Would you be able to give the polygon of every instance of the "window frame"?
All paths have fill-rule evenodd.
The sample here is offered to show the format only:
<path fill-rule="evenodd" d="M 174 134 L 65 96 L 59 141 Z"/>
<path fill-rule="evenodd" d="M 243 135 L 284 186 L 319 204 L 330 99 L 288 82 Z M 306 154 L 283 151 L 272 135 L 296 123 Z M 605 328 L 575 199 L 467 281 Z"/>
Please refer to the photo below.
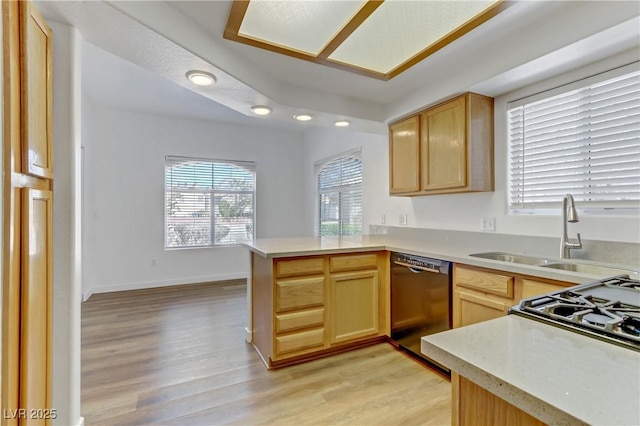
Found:
<path fill-rule="evenodd" d="M 250 195 L 252 200 L 252 208 L 251 221 L 252 231 L 250 237 L 246 241 L 252 241 L 256 235 L 256 210 L 257 188 L 257 163 L 252 161 L 234 160 L 216 159 L 197 157 L 190 157 L 170 155 L 166 155 L 164 163 L 164 214 L 163 241 L 165 250 L 173 250 L 196 249 L 222 247 L 233 247 L 239 245 L 238 240 L 233 243 L 216 243 L 215 233 L 217 218 L 215 213 L 210 214 L 210 236 L 211 244 L 172 246 L 168 246 L 168 221 L 169 217 L 168 200 L 171 192 L 167 184 L 168 172 L 168 167 L 170 163 L 177 163 L 181 161 L 190 162 L 200 162 L 214 164 L 224 164 L 231 165 L 249 171 L 252 175 L 252 190 L 235 190 L 207 188 L 202 190 L 185 188 L 184 193 L 202 194 L 211 200 L 215 200 L 215 197 L 221 195 Z M 210 201 L 212 204 L 210 208 L 213 213 L 216 210 L 215 203 Z"/>
<path fill-rule="evenodd" d="M 353 158 L 357 159 L 360 163 L 361 172 L 360 177 L 360 183 L 355 186 L 340 186 L 339 193 L 340 200 L 339 205 L 338 223 L 339 230 L 337 236 L 344 236 L 344 232 L 342 216 L 342 195 L 345 190 L 355 188 L 360 191 L 360 206 L 361 214 L 360 221 L 361 225 L 360 234 L 345 234 L 348 235 L 362 235 L 363 231 L 364 221 L 363 207 L 364 203 L 363 179 L 364 175 L 363 171 L 364 165 L 362 159 L 362 146 L 354 149 L 331 156 L 314 162 L 315 206 L 315 219 L 314 224 L 315 230 L 314 235 L 321 237 L 321 224 L 322 218 L 321 205 L 320 201 L 321 197 L 320 185 L 319 181 L 321 172 L 325 167 L 331 163 L 342 159 Z M 336 192 L 334 191 L 326 191 L 329 192 Z"/>
<path fill-rule="evenodd" d="M 616 67 L 616 68 L 583 78 L 507 102 L 505 114 L 506 158 L 506 204 L 508 215 L 546 215 L 557 214 L 561 209 L 562 195 L 558 199 L 558 203 L 541 202 L 539 206 L 531 205 L 531 202 L 513 203 L 514 195 L 514 159 L 513 155 L 514 143 L 512 136 L 512 125 L 511 112 L 515 109 L 580 89 L 586 89 L 614 79 L 639 72 L 639 61 Z M 640 200 L 619 200 L 606 202 L 580 200 L 576 198 L 577 210 L 587 214 L 612 216 L 617 215 L 632 215 L 637 216 L 640 212 Z M 592 146 L 586 137 L 584 145 L 589 152 Z M 593 125 L 596 121 L 589 121 L 589 125 Z M 591 163 L 585 169 L 592 168 Z M 569 193 L 572 191 L 567 188 Z"/>

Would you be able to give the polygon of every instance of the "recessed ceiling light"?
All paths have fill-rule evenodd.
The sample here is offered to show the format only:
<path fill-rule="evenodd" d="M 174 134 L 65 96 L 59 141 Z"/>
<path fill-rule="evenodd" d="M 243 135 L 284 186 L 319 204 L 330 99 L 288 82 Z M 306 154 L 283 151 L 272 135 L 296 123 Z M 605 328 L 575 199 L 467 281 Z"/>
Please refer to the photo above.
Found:
<path fill-rule="evenodd" d="M 272 111 L 271 107 L 263 105 L 255 105 L 250 108 L 251 110 L 254 114 L 262 116 L 270 114 Z"/>
<path fill-rule="evenodd" d="M 301 121 L 310 121 L 312 118 L 312 116 L 307 114 L 298 114 L 293 116 L 296 120 Z"/>
<path fill-rule="evenodd" d="M 186 73 L 186 77 L 194 84 L 198 86 L 209 86 L 216 82 L 216 78 L 213 74 L 203 71 L 192 70 Z"/>
<path fill-rule="evenodd" d="M 333 124 L 337 127 L 346 127 L 350 125 L 350 122 L 345 120 L 340 120 L 338 121 L 337 121 Z"/>

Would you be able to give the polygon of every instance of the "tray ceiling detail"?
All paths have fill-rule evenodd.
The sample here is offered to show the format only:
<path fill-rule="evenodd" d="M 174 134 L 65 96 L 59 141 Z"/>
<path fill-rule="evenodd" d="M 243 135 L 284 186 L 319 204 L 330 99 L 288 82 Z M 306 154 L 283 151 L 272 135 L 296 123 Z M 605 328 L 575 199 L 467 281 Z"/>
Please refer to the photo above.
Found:
<path fill-rule="evenodd" d="M 240 0 L 233 2 L 224 33 L 225 38 L 293 57 L 354 72 L 383 80 L 389 80 L 498 14 L 511 5 L 512 1 L 500 0 L 450 0 L 446 1 L 430 0 L 413 1 L 403 0 L 300 0 L 284 1 L 262 0 Z"/>

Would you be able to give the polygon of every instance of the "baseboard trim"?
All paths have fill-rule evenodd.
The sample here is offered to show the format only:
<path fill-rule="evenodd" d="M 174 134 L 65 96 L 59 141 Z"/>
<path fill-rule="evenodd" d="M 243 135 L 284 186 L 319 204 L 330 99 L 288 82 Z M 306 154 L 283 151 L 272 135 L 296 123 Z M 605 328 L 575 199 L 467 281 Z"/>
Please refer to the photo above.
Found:
<path fill-rule="evenodd" d="M 83 292 L 83 296 L 82 301 L 84 302 L 86 301 L 94 294 L 93 289 L 90 289 L 85 292 Z"/>
<path fill-rule="evenodd" d="M 252 343 L 252 332 L 247 326 L 245 329 L 245 339 L 247 343 Z"/>
<path fill-rule="evenodd" d="M 84 294 L 84 300 L 86 301 L 92 294 L 106 293 L 131 290 L 135 290 L 180 285 L 222 281 L 241 279 L 249 279 L 248 274 L 221 274 L 223 275 L 218 275 L 195 277 L 158 281 L 137 282 L 106 286 L 98 286 L 87 290 Z"/>

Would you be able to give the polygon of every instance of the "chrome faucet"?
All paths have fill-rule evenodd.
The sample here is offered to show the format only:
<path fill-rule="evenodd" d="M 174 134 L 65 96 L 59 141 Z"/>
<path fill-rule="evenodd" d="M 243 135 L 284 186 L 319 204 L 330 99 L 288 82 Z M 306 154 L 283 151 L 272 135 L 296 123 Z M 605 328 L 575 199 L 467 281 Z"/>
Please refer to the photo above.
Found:
<path fill-rule="evenodd" d="M 580 234 L 577 232 L 577 242 L 571 242 L 568 236 L 567 227 L 568 222 L 574 223 L 579 221 L 577 210 L 576 211 L 574 200 L 571 194 L 566 194 L 563 199 L 562 204 L 562 223 L 563 231 L 560 244 L 560 258 L 570 258 L 570 249 L 582 249 L 582 244 Z"/>

